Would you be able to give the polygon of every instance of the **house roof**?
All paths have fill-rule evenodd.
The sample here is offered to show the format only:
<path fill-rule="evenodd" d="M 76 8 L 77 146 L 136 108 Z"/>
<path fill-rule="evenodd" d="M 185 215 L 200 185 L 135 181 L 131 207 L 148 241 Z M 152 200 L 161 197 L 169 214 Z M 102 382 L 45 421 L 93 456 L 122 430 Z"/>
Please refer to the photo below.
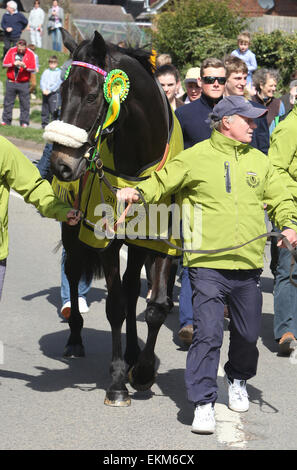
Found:
<path fill-rule="evenodd" d="M 72 15 L 73 19 L 78 19 L 95 20 L 117 22 L 134 22 L 133 16 L 126 13 L 125 9 L 120 6 L 112 5 L 99 5 L 91 4 L 88 2 L 85 3 L 81 0 L 72 0 Z"/>

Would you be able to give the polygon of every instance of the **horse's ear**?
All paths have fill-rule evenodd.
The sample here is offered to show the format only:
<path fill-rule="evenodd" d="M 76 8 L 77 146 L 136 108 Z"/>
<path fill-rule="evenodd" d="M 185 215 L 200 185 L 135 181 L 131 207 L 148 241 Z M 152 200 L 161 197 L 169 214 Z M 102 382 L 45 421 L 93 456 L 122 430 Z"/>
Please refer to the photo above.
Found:
<path fill-rule="evenodd" d="M 63 42 L 64 46 L 68 49 L 70 53 L 73 53 L 76 48 L 77 48 L 77 44 L 68 31 L 63 28 L 61 28 Z"/>
<path fill-rule="evenodd" d="M 94 37 L 92 43 L 92 52 L 93 56 L 97 58 L 99 62 L 100 63 L 104 62 L 107 50 L 106 48 L 106 44 L 103 38 L 99 32 L 95 30 L 94 33 Z"/>

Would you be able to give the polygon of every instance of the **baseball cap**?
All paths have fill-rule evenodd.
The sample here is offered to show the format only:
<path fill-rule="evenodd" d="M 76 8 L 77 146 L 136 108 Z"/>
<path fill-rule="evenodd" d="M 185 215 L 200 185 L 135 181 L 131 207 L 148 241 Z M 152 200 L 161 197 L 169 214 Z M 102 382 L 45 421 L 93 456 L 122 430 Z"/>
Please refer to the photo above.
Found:
<path fill-rule="evenodd" d="M 221 120 L 225 116 L 231 116 L 236 114 L 244 117 L 251 118 L 257 118 L 267 113 L 267 109 L 255 107 L 247 100 L 242 96 L 233 95 L 225 97 L 217 103 L 214 107 L 212 112 L 210 115 L 210 119 L 217 121 Z"/>
<path fill-rule="evenodd" d="M 197 82 L 197 78 L 201 77 L 200 76 L 200 68 L 198 67 L 193 67 L 188 70 L 185 77 L 184 83 L 193 82 Z"/>

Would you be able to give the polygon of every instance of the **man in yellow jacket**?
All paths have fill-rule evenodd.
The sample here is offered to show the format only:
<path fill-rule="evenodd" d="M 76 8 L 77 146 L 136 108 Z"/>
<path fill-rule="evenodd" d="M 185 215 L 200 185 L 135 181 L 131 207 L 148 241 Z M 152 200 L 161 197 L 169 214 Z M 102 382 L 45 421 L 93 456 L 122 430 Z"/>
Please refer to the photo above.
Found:
<path fill-rule="evenodd" d="M 278 261 L 275 274 L 274 299 L 274 336 L 279 345 L 279 350 L 282 355 L 289 355 L 297 346 L 297 290 L 290 280 L 290 274 L 291 257 L 287 250 L 277 249 L 278 255 Z M 282 181 L 292 196 L 296 206 L 297 200 L 297 142 L 296 135 L 297 113 L 297 104 L 289 114 L 276 128 L 271 136 L 270 148 L 268 154 L 272 164 L 276 169 Z M 295 283 L 297 281 L 297 270 L 295 265 L 292 275 Z"/>
<path fill-rule="evenodd" d="M 0 300 L 1 297 L 8 253 L 9 238 L 8 233 L 8 211 L 9 195 L 10 189 L 13 189 L 23 196 L 25 202 L 33 204 L 44 216 L 67 222 L 71 225 L 77 224 L 80 218 L 80 214 L 69 206 L 56 197 L 48 181 L 42 179 L 38 170 L 13 144 L 3 137 L 0 137 L 0 145 L 1 149 L 0 154 Z"/>
<path fill-rule="evenodd" d="M 211 115 L 211 121 L 214 129 L 210 138 L 180 153 L 160 171 L 153 173 L 149 179 L 138 184 L 137 189 L 127 188 L 118 191 L 118 200 L 133 203 L 143 199 L 149 204 L 155 204 L 166 195 L 174 193 L 181 204 L 190 206 L 196 210 L 196 216 L 189 216 L 189 226 L 182 229 L 185 236 L 185 246 L 195 250 L 216 250 L 227 247 L 240 245 L 266 232 L 263 203 L 267 204 L 268 213 L 294 247 L 297 245 L 296 224 L 297 214 L 291 195 L 282 184 L 280 178 L 267 157 L 249 144 L 256 126 L 253 120 L 263 114 L 263 110 L 254 107 L 241 96 L 227 96 L 215 106 Z M 256 345 L 260 330 L 262 303 L 262 296 L 259 285 L 260 276 L 263 265 L 265 237 L 235 250 L 216 253 L 184 252 L 184 265 L 188 266 L 193 294 L 194 330 L 193 341 L 188 352 L 185 377 L 188 398 L 195 406 L 192 431 L 198 433 L 213 433 L 215 429 L 214 404 L 217 398 L 217 373 L 224 328 L 224 305 L 227 300 L 230 310 L 230 337 L 229 356 L 225 368 L 229 397 L 229 408 L 238 412 L 248 411 L 249 403 L 245 382 L 256 374 L 258 353 Z M 281 239 L 278 246 L 284 246 Z"/>

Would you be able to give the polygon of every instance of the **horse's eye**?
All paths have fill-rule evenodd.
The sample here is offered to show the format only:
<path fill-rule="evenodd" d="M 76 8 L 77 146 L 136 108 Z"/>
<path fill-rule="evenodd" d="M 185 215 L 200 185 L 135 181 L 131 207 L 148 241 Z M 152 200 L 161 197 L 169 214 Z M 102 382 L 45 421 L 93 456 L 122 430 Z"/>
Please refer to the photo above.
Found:
<path fill-rule="evenodd" d="M 96 100 L 97 96 L 96 94 L 89 94 L 87 97 L 87 101 L 90 103 Z"/>

